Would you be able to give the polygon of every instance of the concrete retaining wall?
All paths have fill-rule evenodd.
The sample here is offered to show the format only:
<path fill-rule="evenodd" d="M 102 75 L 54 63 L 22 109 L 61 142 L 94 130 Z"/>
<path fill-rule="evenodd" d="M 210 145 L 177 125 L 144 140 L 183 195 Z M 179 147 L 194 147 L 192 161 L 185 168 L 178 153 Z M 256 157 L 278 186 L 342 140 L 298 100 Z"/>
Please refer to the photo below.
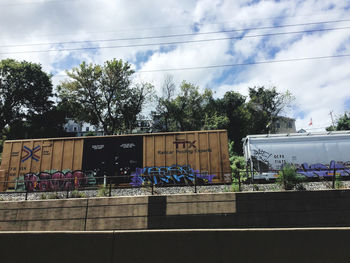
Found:
<path fill-rule="evenodd" d="M 336 228 L 334 229 L 269 229 L 231 230 L 186 230 L 126 231 L 94 232 L 49 232 L 45 233 L 11 232 L 0 232 L 0 254 L 2 262 L 53 263 L 88 262 L 121 262 L 125 263 L 130 262 L 135 263 L 142 262 L 166 262 L 170 263 L 193 262 L 209 263 L 218 262 L 237 262 L 304 263 L 331 263 L 350 262 L 350 255 L 347 250 L 350 242 L 350 228 Z"/>
<path fill-rule="evenodd" d="M 166 229 L 230 228 L 273 227 L 321 227 L 350 226 L 350 190 L 333 190 L 331 191 L 297 192 L 275 192 L 263 193 L 259 192 L 245 193 L 197 194 L 185 195 L 157 196 L 122 197 L 39 201 L 0 202 L 0 231 L 81 231 Z"/>

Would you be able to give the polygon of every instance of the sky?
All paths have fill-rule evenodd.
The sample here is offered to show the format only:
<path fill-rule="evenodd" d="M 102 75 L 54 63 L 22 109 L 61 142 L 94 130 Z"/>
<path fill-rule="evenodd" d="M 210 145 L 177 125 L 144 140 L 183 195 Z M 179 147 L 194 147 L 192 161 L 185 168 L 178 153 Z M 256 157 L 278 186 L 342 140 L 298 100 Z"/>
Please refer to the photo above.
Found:
<path fill-rule="evenodd" d="M 296 130 L 303 129 L 311 132 L 322 131 L 338 118 L 350 109 L 350 0 L 250 0 L 133 0 L 0 0 L 0 60 L 10 58 L 40 63 L 45 71 L 53 75 L 53 82 L 55 86 L 66 78 L 65 71 L 77 66 L 84 61 L 89 63 L 100 64 L 115 58 L 130 62 L 135 70 L 135 82 L 151 82 L 159 95 L 165 79 L 170 75 L 178 87 L 183 80 L 198 85 L 202 89 L 208 88 L 215 92 L 215 97 L 221 97 L 228 91 L 235 91 L 247 96 L 249 87 L 263 86 L 267 88 L 275 87 L 280 94 L 289 91 L 295 98 L 291 109 L 283 113 L 286 117 L 296 118 Z"/>

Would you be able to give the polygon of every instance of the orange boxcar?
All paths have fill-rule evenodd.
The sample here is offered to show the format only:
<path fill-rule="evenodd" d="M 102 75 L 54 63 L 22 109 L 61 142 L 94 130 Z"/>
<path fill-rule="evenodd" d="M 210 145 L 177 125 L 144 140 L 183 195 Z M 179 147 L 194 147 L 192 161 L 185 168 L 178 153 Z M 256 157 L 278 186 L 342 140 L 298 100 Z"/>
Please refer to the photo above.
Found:
<path fill-rule="evenodd" d="M 195 174 L 201 178 L 205 178 L 214 183 L 230 182 L 231 178 L 231 172 L 229 160 L 227 130 L 214 130 L 212 131 L 199 131 L 143 134 L 131 135 L 100 136 L 86 137 L 42 139 L 9 140 L 4 142 L 4 147 L 0 169 L 5 171 L 5 179 L 10 182 L 5 186 L 13 189 L 16 179 L 30 173 L 38 173 L 48 171 L 66 171 L 70 170 L 95 171 L 98 176 L 106 175 L 118 178 L 117 183 L 130 183 L 132 175 L 140 178 L 153 177 L 156 183 L 167 184 L 169 178 L 176 177 L 172 182 L 178 183 L 189 182 L 184 175 Z M 193 180 L 193 176 L 188 179 Z"/>

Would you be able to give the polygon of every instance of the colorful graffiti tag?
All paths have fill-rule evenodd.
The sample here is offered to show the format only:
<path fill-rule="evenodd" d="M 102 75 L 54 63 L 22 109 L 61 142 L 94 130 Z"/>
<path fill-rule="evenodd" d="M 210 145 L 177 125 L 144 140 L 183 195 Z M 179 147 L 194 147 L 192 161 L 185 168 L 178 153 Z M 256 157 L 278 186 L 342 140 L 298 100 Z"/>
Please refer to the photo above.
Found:
<path fill-rule="evenodd" d="M 320 163 L 312 164 L 310 166 L 306 163 L 303 163 L 300 168 L 296 170 L 297 173 L 308 178 L 322 178 L 333 177 L 334 173 L 339 176 L 345 177 L 349 177 L 350 175 L 350 169 L 346 168 L 343 164 L 337 163 L 335 161 L 331 161 L 329 166 Z"/>
<path fill-rule="evenodd" d="M 17 185 L 16 190 L 26 190 L 30 192 L 35 191 L 56 191 L 77 189 L 91 185 L 95 185 L 96 183 L 93 172 L 84 172 L 80 170 L 74 171 L 68 171 L 64 173 L 61 171 L 56 171 L 51 173 L 47 172 L 41 172 L 37 174 L 33 173 L 28 173 L 24 175 L 21 179 L 17 181 Z"/>
<path fill-rule="evenodd" d="M 39 146 L 34 147 L 36 148 L 31 149 L 25 146 L 24 145 L 22 151 L 24 152 L 24 156 L 21 158 L 21 162 L 23 162 L 31 158 L 32 159 L 37 162 L 38 162 L 40 158 L 36 153 L 41 150 L 41 147 Z"/>
<path fill-rule="evenodd" d="M 131 174 L 131 185 L 136 187 L 149 183 L 156 185 L 172 185 L 176 184 L 183 185 L 183 184 L 190 185 L 194 183 L 195 179 L 197 179 L 197 183 L 206 183 L 211 182 L 216 175 L 210 175 L 206 173 L 201 173 L 197 170 L 193 170 L 189 165 L 179 166 L 181 165 L 171 165 L 173 166 L 150 167 L 140 168 L 136 168 L 135 172 Z"/>

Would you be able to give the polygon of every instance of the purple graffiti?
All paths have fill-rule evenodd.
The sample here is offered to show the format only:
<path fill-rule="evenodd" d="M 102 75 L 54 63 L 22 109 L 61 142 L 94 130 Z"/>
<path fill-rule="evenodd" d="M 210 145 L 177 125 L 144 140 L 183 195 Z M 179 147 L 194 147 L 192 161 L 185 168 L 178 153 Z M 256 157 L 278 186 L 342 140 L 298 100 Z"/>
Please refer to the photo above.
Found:
<path fill-rule="evenodd" d="M 350 169 L 347 169 L 343 164 L 337 163 L 333 160 L 334 161 L 331 161 L 329 166 L 320 163 L 312 164 L 310 166 L 306 163 L 303 163 L 300 168 L 299 168 L 295 171 L 300 175 L 304 176 L 308 178 L 322 178 L 333 177 L 335 172 L 335 175 L 338 175 L 343 177 L 350 176 Z"/>
<path fill-rule="evenodd" d="M 130 184 L 135 187 L 138 187 L 146 183 L 151 183 L 155 185 L 180 184 L 185 184 L 189 185 L 194 183 L 195 179 L 199 180 L 199 183 L 206 183 L 211 182 L 216 175 L 202 174 L 198 170 L 194 170 L 188 165 L 181 166 L 179 165 L 172 165 L 174 166 L 150 167 L 140 168 L 136 168 L 135 172 L 131 174 L 131 180 Z"/>
<path fill-rule="evenodd" d="M 87 185 L 90 183 L 88 180 L 87 174 L 79 170 L 71 172 L 69 171 L 65 173 L 58 171 L 53 173 L 41 172 L 37 174 L 31 173 L 24 175 L 24 179 L 25 189 L 28 191 L 54 191 L 67 190 L 78 189 Z M 95 182 L 95 180 L 93 184 L 97 182 Z"/>

